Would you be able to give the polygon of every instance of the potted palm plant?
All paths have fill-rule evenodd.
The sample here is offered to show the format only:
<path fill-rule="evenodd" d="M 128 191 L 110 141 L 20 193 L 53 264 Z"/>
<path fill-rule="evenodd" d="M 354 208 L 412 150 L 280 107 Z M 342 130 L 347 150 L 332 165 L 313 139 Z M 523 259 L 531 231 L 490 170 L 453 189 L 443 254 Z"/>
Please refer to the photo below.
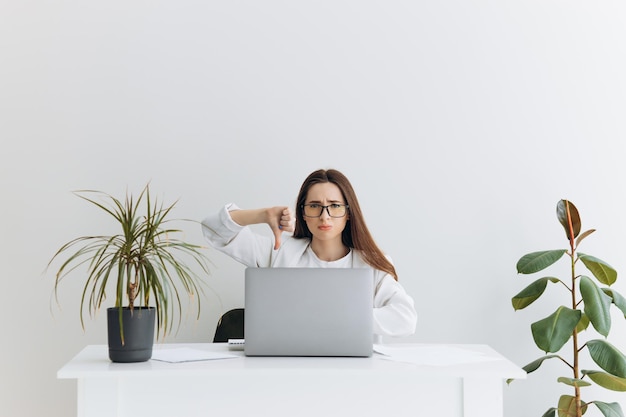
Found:
<path fill-rule="evenodd" d="M 104 192 L 89 190 L 76 191 L 74 194 L 101 209 L 113 218 L 121 230 L 115 235 L 91 235 L 78 237 L 61 246 L 48 263 L 48 267 L 62 255 L 68 255 L 58 268 L 55 277 L 54 293 L 56 298 L 61 281 L 80 267 L 87 267 L 80 305 L 81 326 L 85 327 L 84 314 L 87 310 L 93 317 L 101 308 L 108 292 L 113 291 L 115 295 L 115 305 L 107 309 L 109 357 L 113 362 L 141 362 L 151 358 L 156 326 L 158 338 L 172 331 L 174 313 L 178 313 L 178 325 L 181 319 L 181 294 L 185 293 L 196 303 L 198 318 L 200 313 L 200 295 L 203 282 L 201 274 L 209 275 L 209 261 L 200 246 L 188 243 L 174 237 L 182 231 L 167 226 L 172 220 L 168 218 L 176 203 L 165 205 L 158 199 L 152 199 L 148 183 L 136 198 L 127 192 L 124 202 Z"/>
<path fill-rule="evenodd" d="M 561 395 L 556 407 L 550 407 L 542 417 L 581 417 L 590 405 L 594 404 L 605 417 L 625 417 L 619 403 L 609 403 L 597 400 L 592 401 L 582 400 L 584 388 L 593 384 L 612 391 L 626 391 L 626 357 L 618 348 L 607 341 L 611 327 L 611 306 L 616 307 L 626 318 L 626 299 L 610 286 L 617 280 L 617 271 L 607 263 L 593 256 L 578 251 L 580 243 L 596 230 L 591 229 L 581 233 L 581 222 L 579 212 L 573 204 L 566 200 L 560 200 L 557 205 L 557 216 L 566 233 L 569 248 L 533 252 L 523 256 L 517 263 L 517 271 L 521 274 L 533 274 L 549 267 L 566 255 L 568 262 L 568 277 L 564 279 L 548 276 L 537 279 L 511 299 L 514 310 L 524 309 L 537 300 L 544 292 L 549 283 L 554 283 L 564 290 L 566 303 L 558 307 L 553 314 L 530 325 L 536 346 L 546 354 L 522 368 L 528 373 L 536 371 L 544 361 L 558 359 L 567 367 L 569 375 L 558 378 L 558 382 L 570 387 L 573 395 Z M 583 358 L 587 355 L 602 370 L 582 368 Z M 583 266 L 590 272 L 592 277 L 580 273 L 578 268 Z M 590 327 L 603 337 L 595 339 Z M 560 352 L 564 347 L 566 352 Z"/>

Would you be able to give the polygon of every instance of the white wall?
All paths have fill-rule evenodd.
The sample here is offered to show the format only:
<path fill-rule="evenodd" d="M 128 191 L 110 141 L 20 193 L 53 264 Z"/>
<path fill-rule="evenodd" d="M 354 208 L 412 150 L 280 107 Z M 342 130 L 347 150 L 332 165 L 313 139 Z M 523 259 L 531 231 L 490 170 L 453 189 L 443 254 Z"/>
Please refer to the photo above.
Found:
<path fill-rule="evenodd" d="M 75 412 L 75 383 L 57 380 L 54 373 L 86 344 L 106 343 L 102 316 L 88 322 L 84 333 L 77 318 L 80 281 L 66 282 L 61 291 L 61 309 L 51 302 L 52 274 L 42 272 L 58 246 L 76 235 L 100 232 L 108 224 L 99 213 L 70 194 L 71 189 L 96 188 L 121 196 L 127 188 L 137 191 L 147 180 L 167 200 L 180 199 L 176 215 L 198 219 L 232 200 L 245 207 L 293 203 L 302 179 L 315 168 L 335 167 L 347 173 L 357 190 L 370 227 L 380 245 L 394 258 L 404 286 L 415 298 L 420 319 L 414 342 L 487 343 L 521 366 L 543 354 L 533 345 L 529 325 L 567 301 L 557 286 L 550 287 L 546 299 L 526 311 L 513 313 L 509 299 L 532 280 L 515 274 L 515 262 L 526 252 L 565 247 L 564 234 L 554 215 L 557 201 L 567 197 L 580 208 L 584 227 L 599 229 L 586 243 L 585 250 L 609 262 L 620 271 L 626 270 L 624 165 L 626 126 L 626 7 L 622 1 L 397 1 L 89 1 L 66 0 L 57 2 L 0 0 L 0 170 L 2 234 L 0 249 L 3 283 L 0 299 L 5 318 L 0 338 L 0 416 L 69 416 Z M 224 256 L 210 252 L 216 267 L 209 283 L 218 294 L 205 297 L 201 321 L 186 320 L 178 335 L 166 341 L 209 341 L 219 312 L 242 303 L 242 267 Z M 506 417 L 539 416 L 569 389 L 554 382 L 567 371 L 556 362 L 504 389 Z M 626 349 L 625 322 L 616 315 L 611 342 Z M 590 398 L 623 402 L 625 395 L 601 391 Z M 187 238 L 201 243 L 200 230 L 188 226 Z M 620 279 L 614 288 L 626 295 L 626 280 Z M 587 415 L 599 415 L 594 406 Z"/>

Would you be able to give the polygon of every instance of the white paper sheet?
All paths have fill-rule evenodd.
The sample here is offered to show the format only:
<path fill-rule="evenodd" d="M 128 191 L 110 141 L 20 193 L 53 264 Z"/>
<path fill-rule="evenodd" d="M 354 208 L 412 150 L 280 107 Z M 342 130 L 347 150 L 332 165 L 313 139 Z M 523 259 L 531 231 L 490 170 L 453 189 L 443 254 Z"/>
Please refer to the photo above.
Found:
<path fill-rule="evenodd" d="M 500 358 L 491 356 L 482 352 L 478 352 L 458 347 L 448 346 L 431 346 L 427 345 L 421 346 L 401 346 L 395 347 L 387 345 L 374 345 L 374 351 L 382 355 L 383 359 L 400 362 L 411 363 L 419 365 L 436 366 L 446 366 L 471 363 L 491 361 L 497 360 Z"/>
<path fill-rule="evenodd" d="M 239 356 L 226 353 L 213 352 L 185 347 L 178 348 L 158 349 L 153 350 L 152 360 L 174 363 L 200 361 L 236 358 Z"/>

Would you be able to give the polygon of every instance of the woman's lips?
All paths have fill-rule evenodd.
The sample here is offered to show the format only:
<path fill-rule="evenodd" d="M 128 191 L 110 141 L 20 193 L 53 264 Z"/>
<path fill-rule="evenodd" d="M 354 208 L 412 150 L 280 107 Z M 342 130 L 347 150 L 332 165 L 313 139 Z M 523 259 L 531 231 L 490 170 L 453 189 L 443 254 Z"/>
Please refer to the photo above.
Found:
<path fill-rule="evenodd" d="M 318 226 L 318 229 L 324 231 L 326 231 L 332 229 L 332 226 L 330 225 L 322 225 Z"/>

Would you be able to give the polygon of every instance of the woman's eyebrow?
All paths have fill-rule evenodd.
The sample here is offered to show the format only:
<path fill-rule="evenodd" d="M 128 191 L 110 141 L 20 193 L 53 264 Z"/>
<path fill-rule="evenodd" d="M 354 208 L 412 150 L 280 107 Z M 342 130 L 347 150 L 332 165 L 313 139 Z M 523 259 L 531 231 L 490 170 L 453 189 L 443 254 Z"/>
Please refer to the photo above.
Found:
<path fill-rule="evenodd" d="M 342 200 L 329 200 L 327 201 L 331 204 L 344 204 Z M 321 200 L 310 200 L 312 201 L 308 201 L 307 204 L 322 204 Z"/>

